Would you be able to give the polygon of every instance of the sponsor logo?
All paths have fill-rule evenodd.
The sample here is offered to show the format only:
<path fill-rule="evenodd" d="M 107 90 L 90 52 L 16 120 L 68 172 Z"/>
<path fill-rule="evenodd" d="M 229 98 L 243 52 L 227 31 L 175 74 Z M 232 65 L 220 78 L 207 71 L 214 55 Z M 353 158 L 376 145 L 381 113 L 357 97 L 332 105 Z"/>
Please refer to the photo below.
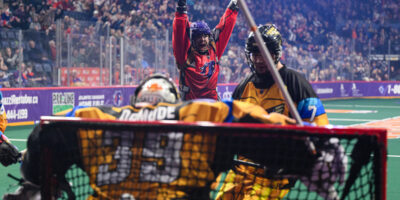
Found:
<path fill-rule="evenodd" d="M 352 92 L 352 95 L 355 96 L 362 96 L 364 95 L 360 93 L 358 87 L 357 89 L 357 85 L 354 83 L 352 83 L 352 90 L 351 88 Z"/>
<path fill-rule="evenodd" d="M 80 95 L 78 98 L 78 105 L 83 106 L 97 106 L 104 105 L 104 103 L 105 95 Z"/>
<path fill-rule="evenodd" d="M 384 95 L 385 91 L 385 88 L 382 84 L 378 89 L 379 93 L 382 95 Z"/>
<path fill-rule="evenodd" d="M 347 97 L 348 95 L 346 89 L 345 89 L 343 84 L 341 82 L 340 87 L 340 95 L 343 97 Z"/>
<path fill-rule="evenodd" d="M 3 97 L 2 102 L 5 105 L 12 105 L 29 104 L 38 104 L 38 100 L 39 100 L 38 96 L 29 96 L 25 94 L 24 96 L 17 96 L 14 94 L 8 97 Z"/>
<path fill-rule="evenodd" d="M 53 114 L 69 109 L 73 108 L 75 103 L 75 93 L 73 92 L 55 92 L 53 93 L 52 94 L 52 106 Z"/>
<path fill-rule="evenodd" d="M 223 92 L 221 96 L 221 91 L 220 93 L 218 90 L 218 89 L 217 87 L 218 94 L 221 98 L 222 97 L 222 99 L 231 99 L 232 95 L 233 92 L 229 90 L 229 88 L 227 85 L 225 88 L 225 92 Z"/>
<path fill-rule="evenodd" d="M 317 94 L 332 94 L 333 93 L 333 89 L 331 88 L 317 88 L 316 91 Z"/>
<path fill-rule="evenodd" d="M 113 105 L 116 106 L 121 106 L 123 102 L 123 95 L 121 90 L 118 90 L 114 92 L 113 97 Z"/>

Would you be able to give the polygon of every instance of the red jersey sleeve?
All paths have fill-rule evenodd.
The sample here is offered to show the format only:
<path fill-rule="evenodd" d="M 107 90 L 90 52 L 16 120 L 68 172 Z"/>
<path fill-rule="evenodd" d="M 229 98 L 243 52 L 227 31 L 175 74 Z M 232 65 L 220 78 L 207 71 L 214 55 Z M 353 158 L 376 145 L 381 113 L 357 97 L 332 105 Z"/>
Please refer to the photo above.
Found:
<path fill-rule="evenodd" d="M 220 34 L 215 37 L 216 39 L 216 54 L 218 59 L 220 59 L 223 54 L 226 47 L 229 41 L 231 35 L 233 31 L 236 21 L 238 13 L 238 11 L 231 10 L 230 8 L 227 8 L 224 14 L 221 18 L 219 23 L 218 24 L 215 29 L 219 29 L 215 32 Z"/>
<path fill-rule="evenodd" d="M 187 53 L 190 46 L 189 29 L 190 26 L 187 14 L 176 12 L 175 17 L 173 21 L 173 33 L 172 42 L 174 55 L 178 66 L 184 65 L 186 61 L 187 57 Z"/>

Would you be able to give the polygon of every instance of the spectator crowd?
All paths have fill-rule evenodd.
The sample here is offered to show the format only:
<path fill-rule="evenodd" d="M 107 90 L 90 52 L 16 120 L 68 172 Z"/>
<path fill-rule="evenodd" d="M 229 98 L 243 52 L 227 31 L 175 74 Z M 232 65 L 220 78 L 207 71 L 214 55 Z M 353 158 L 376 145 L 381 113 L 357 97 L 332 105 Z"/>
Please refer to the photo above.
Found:
<path fill-rule="evenodd" d="M 104 42 L 111 36 L 118 38 L 125 37 L 127 45 L 123 50 L 127 52 L 123 64 L 125 84 L 136 84 L 144 77 L 156 71 L 173 76 L 176 70 L 172 53 L 171 41 L 165 38 L 171 38 L 172 23 L 176 2 L 164 0 L 19 0 L 3 0 L 1 6 L 0 41 L 0 84 L 4 87 L 56 86 L 55 77 L 58 67 L 98 67 L 107 63 L 108 53 L 100 48 L 100 43 L 104 43 L 104 49 L 111 47 L 115 48 L 113 68 L 113 84 L 119 84 L 121 47 L 117 40 L 113 42 Z M 334 0 L 330 1 L 304 0 L 246 1 L 257 23 L 275 23 L 280 30 L 284 39 L 283 63 L 303 73 L 310 82 L 319 81 L 353 80 L 374 81 L 400 80 L 400 4 L 399 0 L 377 0 L 355 1 Z M 220 61 L 221 71 L 219 83 L 236 83 L 250 71 L 244 55 L 244 46 L 249 30 L 243 15 L 240 14 L 233 34 L 225 54 Z M 208 0 L 195 1 L 187 0 L 191 21 L 204 20 L 213 28 L 221 17 L 216 13 L 222 14 L 229 0 L 212 1 Z M 388 54 L 399 55 L 390 61 L 384 60 L 385 56 L 373 56 Z M 68 40 L 74 46 L 70 51 L 67 47 Z M 76 80 L 76 72 L 70 72 L 75 76 L 70 80 Z M 64 38 L 59 45 L 57 37 Z M 57 34 L 57 29 L 61 29 L 61 36 Z M 67 57 L 71 60 L 61 59 Z"/>

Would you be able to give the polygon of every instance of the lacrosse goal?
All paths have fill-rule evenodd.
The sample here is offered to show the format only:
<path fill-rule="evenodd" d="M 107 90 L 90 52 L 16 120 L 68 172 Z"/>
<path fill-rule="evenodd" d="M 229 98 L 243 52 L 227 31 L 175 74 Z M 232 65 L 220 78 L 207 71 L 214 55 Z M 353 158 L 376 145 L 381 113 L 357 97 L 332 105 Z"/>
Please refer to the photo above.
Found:
<path fill-rule="evenodd" d="M 123 199 L 206 199 L 224 198 L 218 194 L 227 179 L 221 182 L 215 181 L 228 171 L 241 166 L 261 171 L 260 177 L 271 182 L 272 191 L 287 190 L 284 196 L 273 196 L 273 192 L 255 193 L 251 195 L 264 195 L 261 199 L 386 199 L 386 130 L 380 129 L 336 128 L 285 126 L 254 124 L 218 124 L 202 122 L 196 123 L 164 122 L 140 122 L 91 120 L 45 117 L 41 119 L 40 144 L 40 174 L 42 186 L 41 192 L 43 199 Z M 283 185 L 272 184 L 278 181 L 287 180 Z M 239 157 L 249 158 L 243 161 Z M 230 190 L 239 194 L 238 190 Z M 229 194 L 233 197 L 237 194 Z"/>

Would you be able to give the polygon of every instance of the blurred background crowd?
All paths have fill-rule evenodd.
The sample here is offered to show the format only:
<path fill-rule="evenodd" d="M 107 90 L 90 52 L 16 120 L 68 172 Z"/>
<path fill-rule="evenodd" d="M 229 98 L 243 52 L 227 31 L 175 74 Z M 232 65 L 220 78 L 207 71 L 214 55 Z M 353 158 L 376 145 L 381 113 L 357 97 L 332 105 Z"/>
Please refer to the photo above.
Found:
<path fill-rule="evenodd" d="M 4 87 L 73 86 L 96 85 L 135 85 L 147 75 L 155 72 L 164 73 L 176 80 L 178 75 L 174 61 L 171 42 L 172 24 L 176 1 L 159 0 L 0 0 L 1 11 L 0 34 L 0 84 Z M 313 0 L 255 0 L 247 2 L 257 24 L 268 23 L 276 24 L 284 38 L 282 63 L 303 73 L 310 82 L 319 81 L 355 80 L 360 81 L 383 81 L 400 80 L 400 0 L 358 0 L 354 1 L 336 0 L 325 1 Z M 220 83 L 236 83 L 250 72 L 244 53 L 244 47 L 249 29 L 243 15 L 239 14 L 238 20 L 229 44 L 221 61 Z M 188 13 L 191 21 L 205 20 L 212 28 L 217 24 L 230 0 L 213 1 L 209 0 L 187 0 L 189 6 Z"/>

